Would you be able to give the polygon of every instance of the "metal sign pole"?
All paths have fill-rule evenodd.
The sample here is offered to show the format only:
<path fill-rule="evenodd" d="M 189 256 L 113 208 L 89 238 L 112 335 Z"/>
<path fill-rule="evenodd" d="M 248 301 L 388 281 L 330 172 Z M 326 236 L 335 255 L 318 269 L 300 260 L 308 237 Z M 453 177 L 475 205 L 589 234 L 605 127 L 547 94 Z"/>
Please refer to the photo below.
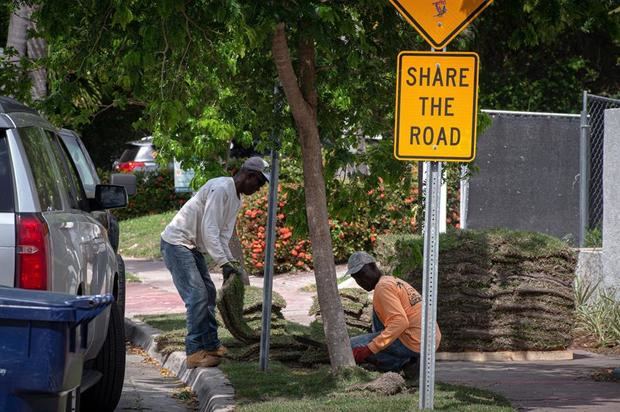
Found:
<path fill-rule="evenodd" d="M 266 371 L 268 367 L 270 339 L 271 316 L 272 296 L 273 274 L 275 243 L 275 235 L 277 204 L 277 194 L 279 170 L 278 169 L 278 152 L 275 147 L 271 153 L 271 166 L 269 192 L 267 235 L 264 269 L 263 302 L 262 311 L 262 322 L 259 361 L 259 366 L 261 371 Z"/>
<path fill-rule="evenodd" d="M 419 409 L 433 409 L 435 370 L 435 351 L 437 292 L 437 283 L 439 240 L 439 208 L 441 193 L 441 172 L 442 166 L 440 162 L 428 162 L 428 173 L 426 177 L 424 244 L 422 309 L 421 347 L 420 356 L 421 360 L 420 364 L 419 403 Z"/>
<path fill-rule="evenodd" d="M 460 207 L 459 211 L 460 221 L 460 229 L 464 230 L 467 229 L 467 217 L 469 197 L 469 189 L 468 166 L 466 165 L 461 166 L 460 191 Z"/>
<path fill-rule="evenodd" d="M 584 247 L 589 217 L 589 196 L 588 192 L 589 186 L 589 144 L 588 135 L 589 131 L 588 118 L 588 95 L 587 91 L 583 91 L 582 104 L 582 108 L 580 120 L 580 161 L 579 212 L 579 232 L 578 247 Z"/>
<path fill-rule="evenodd" d="M 441 210 L 442 184 L 441 180 L 442 174 L 442 162 L 425 162 L 425 208 L 423 274 L 422 313 L 420 360 L 419 409 L 433 409 L 435 374 L 436 329 L 438 261 L 440 222 L 442 218 Z M 434 47 L 430 49 L 435 53 Z M 445 52 L 446 48 L 441 51 Z"/>
<path fill-rule="evenodd" d="M 433 56 L 429 61 L 429 53 L 403 51 L 398 54 L 394 144 L 394 156 L 401 160 L 430 160 L 426 175 L 422 313 L 420 363 L 420 397 L 419 408 L 432 410 L 434 393 L 436 314 L 437 304 L 439 233 L 439 209 L 441 201 L 441 164 L 437 160 L 470 162 L 475 156 L 477 108 L 478 55 L 474 53 L 453 53 Z M 468 0 L 468 7 L 463 7 L 464 0 L 448 5 L 446 1 L 422 2 L 390 0 L 407 21 L 432 45 L 431 52 L 440 47 L 446 52 L 445 46 L 494 0 Z M 442 92 L 439 96 L 435 94 L 434 85 L 423 85 L 421 81 L 408 82 L 405 73 L 411 76 L 409 69 L 414 61 L 438 73 L 443 69 L 440 64 L 451 64 L 456 58 L 468 67 L 461 67 L 463 76 L 471 72 L 473 82 L 459 84 L 460 89 L 447 99 Z M 427 100 L 431 98 L 431 105 L 436 105 L 432 98 L 437 97 L 438 113 L 433 122 L 427 121 L 430 131 L 441 122 L 440 129 L 450 128 L 458 131 L 459 140 L 454 139 L 454 150 L 445 153 L 440 143 L 447 147 L 445 132 L 440 132 L 434 145 L 432 135 L 429 143 L 424 135 L 420 144 L 421 125 L 417 122 L 427 120 L 425 109 Z M 468 124 L 453 122 L 455 118 L 452 113 L 448 113 L 448 105 L 473 115 L 473 122 Z M 469 145 L 457 145 L 461 140 Z M 468 92 L 472 96 L 468 99 L 464 98 Z M 446 110 L 441 110 L 442 100 Z M 459 138 L 467 135 L 467 140 Z M 431 108 L 431 117 L 435 114 Z M 427 95 L 420 95 L 424 91 Z"/>

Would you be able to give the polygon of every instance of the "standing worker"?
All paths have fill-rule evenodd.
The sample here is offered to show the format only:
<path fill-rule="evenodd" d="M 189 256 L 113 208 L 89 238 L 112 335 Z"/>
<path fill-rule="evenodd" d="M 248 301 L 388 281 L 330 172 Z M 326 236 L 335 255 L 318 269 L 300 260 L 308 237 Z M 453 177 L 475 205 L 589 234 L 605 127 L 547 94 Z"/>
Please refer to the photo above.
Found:
<path fill-rule="evenodd" d="M 187 312 L 187 335 L 185 340 L 188 368 L 217 366 L 227 351 L 218 338 L 215 314 L 216 300 L 216 289 L 210 277 L 203 253 L 208 253 L 218 267 L 222 268 L 224 280 L 235 273 L 243 278 L 245 274 L 239 263 L 233 257 L 228 245 L 235 226 L 237 213 L 241 205 L 241 195 L 252 195 L 269 181 L 268 163 L 260 157 L 251 157 L 244 162 L 240 170 L 232 177 L 220 177 L 209 180 L 179 211 L 161 234 L 161 251 L 165 264 L 172 276 L 174 284 L 185 304 Z"/>
<path fill-rule="evenodd" d="M 351 343 L 355 360 L 357 364 L 369 363 L 379 370 L 385 372 L 389 371 L 398 372 L 403 371 L 406 377 L 410 379 L 417 378 L 419 374 L 419 358 L 421 338 L 422 297 L 410 284 L 392 276 L 384 275 L 377 266 L 375 259 L 365 252 L 355 252 L 349 257 L 347 274 L 351 275 L 358 285 L 367 291 L 374 290 L 373 303 L 372 333 L 353 337 Z M 440 345 L 441 333 L 436 324 L 436 348 Z"/>

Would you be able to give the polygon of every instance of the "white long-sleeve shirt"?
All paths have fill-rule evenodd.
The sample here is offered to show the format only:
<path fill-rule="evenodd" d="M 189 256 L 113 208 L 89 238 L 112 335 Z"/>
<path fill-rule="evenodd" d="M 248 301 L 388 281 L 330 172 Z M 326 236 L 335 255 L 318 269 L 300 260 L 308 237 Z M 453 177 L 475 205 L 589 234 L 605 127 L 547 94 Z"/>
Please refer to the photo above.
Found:
<path fill-rule="evenodd" d="M 209 180 L 179 211 L 161 234 L 162 239 L 171 244 L 184 246 L 192 249 L 196 248 L 201 252 L 208 253 L 218 266 L 222 265 L 234 259 L 229 248 L 229 244 L 234 228 L 238 211 L 241 205 L 241 200 L 237 194 L 233 178 L 229 177 L 220 177 Z"/>

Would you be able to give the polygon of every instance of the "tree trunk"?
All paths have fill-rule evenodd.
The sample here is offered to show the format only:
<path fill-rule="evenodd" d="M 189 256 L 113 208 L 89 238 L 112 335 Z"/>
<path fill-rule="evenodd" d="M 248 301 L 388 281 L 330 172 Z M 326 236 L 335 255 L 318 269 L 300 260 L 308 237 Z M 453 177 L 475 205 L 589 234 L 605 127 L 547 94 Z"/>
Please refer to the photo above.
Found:
<path fill-rule="evenodd" d="M 36 61 L 47 56 L 47 45 L 45 39 L 39 37 L 33 38 L 28 38 L 28 30 L 35 31 L 36 25 L 32 18 L 32 14 L 35 8 L 19 2 L 16 9 L 10 17 L 8 34 L 7 39 L 7 48 L 11 47 L 15 49 L 18 54 L 10 59 L 13 64 L 19 65 L 21 57 L 27 56 L 34 61 Z M 46 70 L 43 66 L 30 71 L 30 76 L 32 81 L 31 94 L 33 100 L 39 100 L 47 97 L 47 85 Z"/>
<path fill-rule="evenodd" d="M 294 118 L 302 151 L 306 208 L 310 237 L 312 244 L 313 259 L 319 304 L 321 311 L 332 370 L 338 370 L 355 364 L 352 354 L 341 302 L 337 287 L 333 252 L 329 226 L 321 150 L 316 113 L 318 99 L 315 82 L 316 69 L 314 44 L 312 39 L 301 39 L 299 49 L 301 82 L 298 83 L 290 58 L 284 23 L 279 23 L 275 31 L 272 46 L 272 52 L 278 75 Z"/>
<path fill-rule="evenodd" d="M 30 18 L 31 8 L 21 3 L 20 3 L 10 17 L 6 48 L 13 48 L 17 51 L 17 55 L 11 58 L 11 62 L 18 65 L 20 58 L 26 55 L 27 45 L 27 33 L 30 22 Z"/>

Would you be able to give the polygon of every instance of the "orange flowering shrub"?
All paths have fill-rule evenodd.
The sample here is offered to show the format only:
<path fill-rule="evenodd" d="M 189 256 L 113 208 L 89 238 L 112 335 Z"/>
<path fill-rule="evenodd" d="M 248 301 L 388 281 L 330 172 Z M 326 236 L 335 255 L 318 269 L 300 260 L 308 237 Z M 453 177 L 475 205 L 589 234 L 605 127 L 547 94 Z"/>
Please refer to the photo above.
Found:
<path fill-rule="evenodd" d="M 237 220 L 238 232 L 244 250 L 245 264 L 249 272 L 256 274 L 263 274 L 267 232 L 268 197 L 265 189 L 253 196 L 245 198 L 243 209 Z M 279 201 L 276 222 L 274 266 L 274 272 L 281 273 L 295 270 L 306 270 L 312 267 L 312 255 L 309 241 L 304 239 L 294 239 L 292 228 L 286 224 L 286 216 L 282 209 L 286 204 L 287 200 L 286 193 L 282 193 L 279 187 Z"/>
<path fill-rule="evenodd" d="M 337 263 L 346 262 L 351 253 L 357 250 L 374 251 L 379 236 L 395 233 L 416 233 L 419 229 L 423 215 L 419 206 L 419 192 L 417 187 L 413 186 L 406 189 L 398 185 L 387 186 L 381 177 L 375 177 L 376 184 L 370 188 L 345 182 L 328 187 L 328 205 L 330 217 L 329 221 L 334 257 Z M 300 229 L 299 214 L 305 215 L 305 205 L 303 201 L 303 187 L 299 185 L 285 184 L 285 188 L 278 187 L 278 206 L 276 224 L 275 263 L 274 272 L 279 273 L 295 270 L 312 270 L 311 244 L 306 235 L 300 237 L 299 233 L 304 230 L 296 230 L 296 236 L 292 228 Z M 265 253 L 268 205 L 267 190 L 263 189 L 259 194 L 244 199 L 244 206 L 237 222 L 240 239 L 243 246 L 246 268 L 253 274 L 263 274 Z M 447 223 L 458 228 L 458 190 L 449 189 Z"/>

